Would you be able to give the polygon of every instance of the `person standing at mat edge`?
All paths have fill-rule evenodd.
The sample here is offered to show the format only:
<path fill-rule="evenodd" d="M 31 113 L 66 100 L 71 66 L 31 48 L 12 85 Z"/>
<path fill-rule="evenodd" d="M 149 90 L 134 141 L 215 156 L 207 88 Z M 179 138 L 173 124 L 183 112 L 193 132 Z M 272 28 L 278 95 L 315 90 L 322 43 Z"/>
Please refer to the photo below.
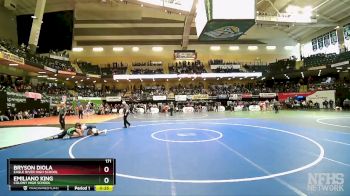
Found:
<path fill-rule="evenodd" d="M 127 125 L 130 127 L 131 124 L 128 122 L 127 118 L 130 111 L 130 109 L 128 105 L 125 101 L 122 102 L 123 108 L 123 116 L 124 124 L 124 128 L 127 128 Z"/>
<path fill-rule="evenodd" d="M 66 110 L 65 103 L 63 102 L 58 106 L 59 118 L 59 122 L 62 130 L 65 130 L 65 122 Z"/>
<path fill-rule="evenodd" d="M 172 101 L 170 104 L 170 116 L 173 116 L 174 109 L 174 105 Z"/>
<path fill-rule="evenodd" d="M 78 117 L 79 119 L 83 119 L 83 106 L 81 103 L 78 107 Z"/>

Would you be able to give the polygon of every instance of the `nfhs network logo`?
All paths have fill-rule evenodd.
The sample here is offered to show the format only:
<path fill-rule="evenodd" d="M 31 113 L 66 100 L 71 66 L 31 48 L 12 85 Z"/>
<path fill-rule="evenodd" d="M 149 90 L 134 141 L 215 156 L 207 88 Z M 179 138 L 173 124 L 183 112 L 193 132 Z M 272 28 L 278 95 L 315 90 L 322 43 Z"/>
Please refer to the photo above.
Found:
<path fill-rule="evenodd" d="M 307 190 L 310 191 L 314 192 L 318 191 L 329 192 L 339 192 L 344 191 L 344 186 L 343 188 L 344 182 L 344 174 L 342 173 L 309 173 L 308 176 L 308 183 Z"/>

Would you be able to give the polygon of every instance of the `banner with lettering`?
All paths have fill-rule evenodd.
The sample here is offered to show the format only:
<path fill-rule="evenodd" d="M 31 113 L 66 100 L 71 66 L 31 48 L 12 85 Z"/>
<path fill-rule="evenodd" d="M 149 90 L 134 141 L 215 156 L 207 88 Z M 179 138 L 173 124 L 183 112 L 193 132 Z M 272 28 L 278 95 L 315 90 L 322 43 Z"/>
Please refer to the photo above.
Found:
<path fill-rule="evenodd" d="M 187 99 L 187 95 L 175 95 L 175 101 L 186 101 Z"/>
<path fill-rule="evenodd" d="M 42 95 L 40 93 L 30 92 L 25 92 L 25 96 L 28 98 L 31 98 L 35 100 L 40 99 L 42 99 Z"/>
<path fill-rule="evenodd" d="M 0 54 L 1 58 L 5 59 L 5 60 L 20 64 L 24 64 L 24 58 L 18 56 L 7 52 L 1 52 L 0 51 L 1 55 Z"/>
<path fill-rule="evenodd" d="M 326 34 L 323 36 L 324 42 L 325 47 L 328 47 L 330 44 L 330 36 L 328 32 L 327 34 Z"/>
<path fill-rule="evenodd" d="M 331 42 L 334 46 L 338 41 L 337 34 L 335 30 L 331 32 L 330 31 Z"/>
<path fill-rule="evenodd" d="M 275 93 L 260 93 L 259 96 L 261 98 L 273 98 L 277 96 L 277 94 Z"/>
<path fill-rule="evenodd" d="M 252 98 L 253 98 L 253 95 L 249 93 L 244 93 L 243 95 L 242 93 L 242 98 L 249 98 L 247 99 Z"/>
<path fill-rule="evenodd" d="M 207 94 L 198 94 L 196 95 L 192 95 L 192 100 L 198 100 L 209 99 L 209 95 Z"/>
<path fill-rule="evenodd" d="M 57 71 L 57 70 L 50 67 L 44 66 L 44 69 L 51 72 L 56 73 Z"/>
<path fill-rule="evenodd" d="M 121 96 L 107 96 L 106 99 L 107 102 L 120 102 L 122 100 Z"/>
<path fill-rule="evenodd" d="M 228 95 L 226 94 L 219 94 L 218 96 L 217 94 L 217 99 L 228 99 Z"/>
<path fill-rule="evenodd" d="M 350 23 L 344 26 L 344 39 L 346 40 L 350 40 Z"/>
<path fill-rule="evenodd" d="M 316 51 L 317 49 L 317 39 L 315 38 L 313 39 L 312 40 L 312 47 L 313 51 Z"/>
<path fill-rule="evenodd" d="M 241 65 L 237 64 L 228 64 L 226 65 L 212 65 L 210 66 L 212 70 L 215 69 L 240 69 L 241 67 Z"/>
<path fill-rule="evenodd" d="M 26 98 L 27 98 L 24 93 L 10 92 L 6 92 L 7 96 L 7 107 L 15 108 L 16 106 L 16 104 L 21 103 L 26 103 Z"/>
<path fill-rule="evenodd" d="M 229 96 L 229 100 L 242 100 L 242 94 L 230 94 Z"/>
<path fill-rule="evenodd" d="M 63 71 L 59 70 L 58 73 L 68 75 L 76 75 L 76 73 L 75 72 Z"/>
<path fill-rule="evenodd" d="M 166 100 L 166 96 L 165 95 L 163 96 L 154 96 L 152 97 L 154 101 L 159 101 Z"/>
<path fill-rule="evenodd" d="M 323 40 L 323 36 L 321 36 L 317 38 L 318 42 L 318 47 L 321 51 L 322 50 L 324 45 Z"/>

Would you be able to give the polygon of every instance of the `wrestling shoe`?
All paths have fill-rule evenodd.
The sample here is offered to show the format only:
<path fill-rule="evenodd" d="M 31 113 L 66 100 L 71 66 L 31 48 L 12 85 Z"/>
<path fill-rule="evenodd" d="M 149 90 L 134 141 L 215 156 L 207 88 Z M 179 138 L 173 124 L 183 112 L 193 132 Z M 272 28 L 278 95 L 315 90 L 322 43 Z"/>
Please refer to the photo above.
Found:
<path fill-rule="evenodd" d="M 50 136 L 50 137 L 45 138 L 45 140 L 53 140 L 54 138 L 54 136 Z"/>

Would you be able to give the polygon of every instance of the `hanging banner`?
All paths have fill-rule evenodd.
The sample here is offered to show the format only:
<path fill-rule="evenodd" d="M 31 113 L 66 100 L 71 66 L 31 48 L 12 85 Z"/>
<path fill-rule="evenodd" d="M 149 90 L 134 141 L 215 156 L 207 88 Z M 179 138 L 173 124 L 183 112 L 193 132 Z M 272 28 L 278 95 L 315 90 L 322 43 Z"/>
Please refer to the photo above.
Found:
<path fill-rule="evenodd" d="M 58 73 L 68 75 L 76 75 L 76 73 L 75 72 L 63 71 L 59 70 Z"/>
<path fill-rule="evenodd" d="M 315 37 L 313 40 L 312 38 L 312 45 L 313 51 L 316 51 L 317 49 L 317 41 Z"/>
<path fill-rule="evenodd" d="M 57 72 L 57 70 L 50 67 L 44 66 L 44 70 L 45 70 L 55 73 Z"/>
<path fill-rule="evenodd" d="M 317 91 L 310 95 L 306 97 L 306 101 L 312 101 L 314 104 L 317 103 L 319 104 L 320 108 L 323 108 L 323 103 L 326 99 L 329 103 L 330 100 L 335 101 L 335 90 L 327 90 L 325 91 Z"/>
<path fill-rule="evenodd" d="M 210 65 L 210 67 L 213 71 L 214 68 L 214 70 L 217 69 L 240 69 L 241 67 L 241 65 L 231 64 L 232 65 L 227 64 L 229 65 Z"/>
<path fill-rule="evenodd" d="M 275 93 L 259 93 L 259 97 L 262 98 L 274 98 L 278 95 Z"/>
<path fill-rule="evenodd" d="M 280 101 L 284 101 L 291 97 L 293 98 L 297 96 L 302 96 L 306 97 L 314 93 L 315 92 L 308 92 L 304 93 L 298 92 L 287 92 L 289 93 L 285 92 L 287 93 L 278 93 L 278 100 Z"/>
<path fill-rule="evenodd" d="M 348 24 L 344 26 L 344 39 L 346 40 L 350 40 L 350 24 Z"/>
<path fill-rule="evenodd" d="M 121 100 L 121 96 L 107 96 L 106 99 L 107 102 L 120 102 Z"/>
<path fill-rule="evenodd" d="M 186 101 L 187 99 L 187 95 L 175 95 L 175 101 Z"/>
<path fill-rule="evenodd" d="M 165 95 L 163 96 L 153 96 L 153 100 L 155 101 L 159 101 L 166 100 L 166 96 Z"/>
<path fill-rule="evenodd" d="M 336 31 L 332 31 L 331 33 L 330 31 L 331 42 L 334 46 L 338 41 L 337 35 Z"/>
<path fill-rule="evenodd" d="M 242 93 L 242 98 L 252 98 L 254 96 L 252 94 L 248 93 L 244 93 L 243 95 Z"/>
<path fill-rule="evenodd" d="M 217 95 L 217 99 L 228 99 L 228 95 L 226 94 L 219 94 L 221 95 Z"/>
<path fill-rule="evenodd" d="M 24 58 L 18 56 L 7 52 L 0 52 L 1 56 L 0 54 L 1 58 L 2 58 L 8 61 L 9 61 L 20 64 L 24 64 Z"/>
<path fill-rule="evenodd" d="M 323 36 L 324 42 L 325 47 L 328 47 L 330 44 L 330 34 L 328 33 Z"/>
<path fill-rule="evenodd" d="M 200 100 L 209 99 L 209 95 L 207 94 L 198 94 L 196 95 L 192 95 L 192 100 Z"/>
<path fill-rule="evenodd" d="M 25 96 L 28 98 L 31 98 L 35 100 L 42 99 L 42 95 L 39 93 L 29 92 L 25 92 Z"/>
<path fill-rule="evenodd" d="M 324 45 L 323 40 L 323 36 L 321 36 L 317 38 L 318 42 L 318 47 L 321 51 L 322 50 Z"/>
<path fill-rule="evenodd" d="M 230 94 L 229 96 L 229 100 L 242 100 L 242 94 Z"/>
<path fill-rule="evenodd" d="M 197 57 L 197 52 L 196 54 L 195 50 L 174 50 L 174 59 L 177 60 L 195 60 Z"/>

